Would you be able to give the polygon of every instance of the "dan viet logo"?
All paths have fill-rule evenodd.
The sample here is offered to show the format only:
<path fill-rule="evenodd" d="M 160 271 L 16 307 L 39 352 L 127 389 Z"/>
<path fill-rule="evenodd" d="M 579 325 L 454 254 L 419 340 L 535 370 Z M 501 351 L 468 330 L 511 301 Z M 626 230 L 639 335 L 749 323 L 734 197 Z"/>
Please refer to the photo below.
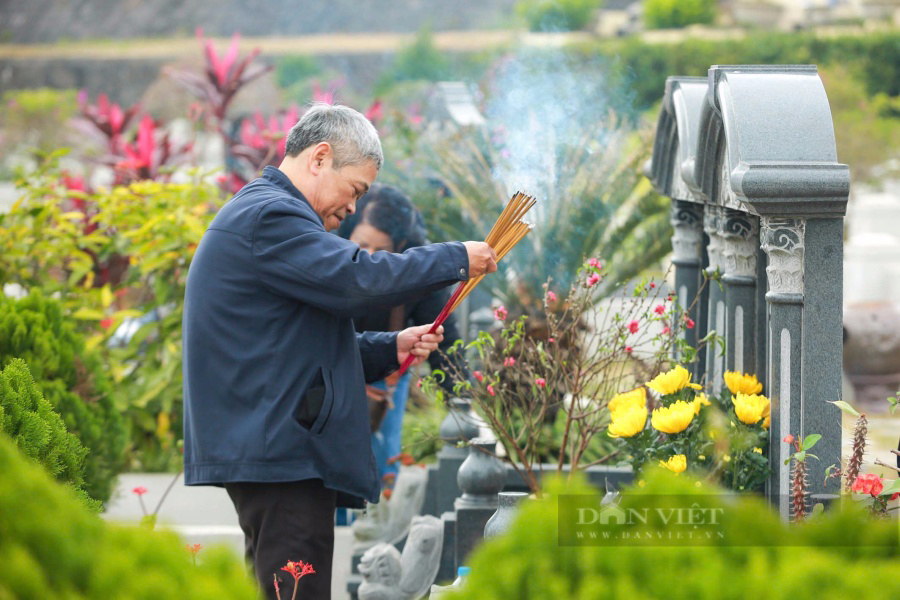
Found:
<path fill-rule="evenodd" d="M 715 505 L 710 499 L 699 496 L 649 496 L 632 500 L 627 508 L 615 503 L 599 503 L 596 497 L 584 496 L 562 496 L 559 500 L 559 544 L 564 545 L 617 545 L 649 542 L 668 545 L 719 543 L 726 538 L 723 523 L 725 516 L 725 508 Z"/>

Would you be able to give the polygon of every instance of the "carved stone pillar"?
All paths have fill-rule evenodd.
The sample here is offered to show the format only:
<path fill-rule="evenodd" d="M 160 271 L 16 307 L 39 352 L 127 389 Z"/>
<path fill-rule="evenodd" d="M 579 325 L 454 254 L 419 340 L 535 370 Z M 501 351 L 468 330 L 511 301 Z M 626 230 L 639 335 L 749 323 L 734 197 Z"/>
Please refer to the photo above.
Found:
<path fill-rule="evenodd" d="M 705 205 L 703 228 L 709 239 L 707 246 L 707 252 L 709 264 L 706 270 L 707 276 L 710 280 L 707 304 L 707 333 L 715 330 L 718 336 L 725 336 L 725 317 L 724 290 L 720 277 L 723 270 L 724 259 L 722 255 L 723 241 L 719 234 L 719 223 L 723 218 L 723 209 L 715 205 Z M 718 345 L 712 345 L 707 349 L 706 358 L 706 372 L 708 387 L 713 393 L 718 394 L 723 387 L 724 363 L 724 358 L 719 349 Z"/>
<path fill-rule="evenodd" d="M 673 226 L 674 234 L 672 238 L 673 254 L 673 264 L 675 268 L 675 288 L 680 314 L 687 315 L 696 325 L 693 329 L 684 330 L 684 339 L 690 346 L 696 346 L 698 338 L 698 329 L 701 317 L 700 303 L 695 301 L 701 282 L 700 270 L 702 265 L 703 219 L 702 204 L 680 200 L 673 200 L 670 222 Z M 695 381 L 700 379 L 700 365 L 695 365 L 692 369 Z"/>
<path fill-rule="evenodd" d="M 769 325 L 768 374 L 764 389 L 771 402 L 769 462 L 773 475 L 768 481 L 767 494 L 777 506 L 783 518 L 787 519 L 789 512 L 790 466 L 783 463 L 793 452 L 782 440 L 789 434 L 798 435 L 801 429 L 802 393 L 802 317 L 804 292 L 803 283 L 805 220 L 768 216 L 762 219 L 761 237 L 762 247 L 769 259 L 769 265 L 766 269 L 769 290 L 766 297 L 769 307 Z"/>
<path fill-rule="evenodd" d="M 720 222 L 719 234 L 723 241 L 722 255 L 724 262 L 724 274 L 722 278 L 725 290 L 726 330 L 726 352 L 725 369 L 741 372 L 758 373 L 759 367 L 756 362 L 757 334 L 756 303 L 757 257 L 759 250 L 759 229 L 758 218 L 746 212 L 725 208 L 724 217 Z"/>

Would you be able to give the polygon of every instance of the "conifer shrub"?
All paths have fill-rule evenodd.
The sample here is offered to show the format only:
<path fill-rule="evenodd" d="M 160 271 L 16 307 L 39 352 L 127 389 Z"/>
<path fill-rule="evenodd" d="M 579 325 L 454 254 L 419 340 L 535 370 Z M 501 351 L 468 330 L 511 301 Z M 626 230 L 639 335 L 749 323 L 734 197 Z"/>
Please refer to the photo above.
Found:
<path fill-rule="evenodd" d="M 8 436 L 20 451 L 59 482 L 72 486 L 80 496 L 84 497 L 84 462 L 87 450 L 75 436 L 68 432 L 62 420 L 43 396 L 24 361 L 20 359 L 13 359 L 0 373 L 0 432 Z M 99 503 L 85 499 L 91 508 L 99 511 Z"/>
<path fill-rule="evenodd" d="M 559 510 L 563 496 L 576 494 L 586 496 L 602 518 L 605 509 L 596 490 L 579 481 L 566 488 L 549 485 L 545 499 L 525 501 L 507 533 L 482 543 L 467 563 L 472 569 L 462 590 L 447 597 L 486 600 L 569 598 L 574 599 L 616 598 L 755 599 L 884 598 L 900 596 L 900 579 L 896 577 L 899 554 L 896 517 L 888 521 L 872 519 L 855 507 L 835 507 L 800 524 L 782 522 L 776 511 L 761 498 L 730 494 L 695 482 L 684 475 L 656 471 L 648 473 L 643 485 L 625 489 L 618 508 L 652 516 L 657 507 L 670 518 L 650 535 L 626 542 L 586 542 L 584 546 L 566 545 Z M 670 512 L 673 496 L 681 497 L 681 505 L 721 508 L 714 532 L 723 532 L 702 543 L 688 537 L 693 530 L 703 532 L 704 524 L 698 528 Z M 575 518 L 590 523 L 589 512 Z"/>
<path fill-rule="evenodd" d="M 101 599 L 120 598 L 156 600 L 241 599 L 252 600 L 256 597 L 253 586 L 240 559 L 225 548 L 204 548 L 197 554 L 197 566 L 193 566 L 191 553 L 173 532 L 153 531 L 138 527 L 113 525 L 86 511 L 70 493 L 53 482 L 40 470 L 23 459 L 8 438 L 0 435 L 0 598 L 40 598 Z"/>
<path fill-rule="evenodd" d="M 116 475 L 121 471 L 126 438 L 122 417 L 113 405 L 113 387 L 98 354 L 87 350 L 83 339 L 75 330 L 74 322 L 65 316 L 59 301 L 43 297 L 36 288 L 27 296 L 18 300 L 0 295 L 0 368 L 17 358 L 24 360 L 45 398 L 61 417 L 67 429 L 76 436 L 88 451 L 84 464 L 84 489 L 91 498 L 104 502 L 110 497 Z"/>

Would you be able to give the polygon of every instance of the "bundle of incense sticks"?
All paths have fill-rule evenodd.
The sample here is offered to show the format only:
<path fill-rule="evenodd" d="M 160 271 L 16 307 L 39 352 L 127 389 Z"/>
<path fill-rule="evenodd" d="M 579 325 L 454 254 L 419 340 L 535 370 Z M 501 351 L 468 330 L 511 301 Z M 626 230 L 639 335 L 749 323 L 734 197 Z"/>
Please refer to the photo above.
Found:
<path fill-rule="evenodd" d="M 535 205 L 536 201 L 533 197 L 517 192 L 510 200 L 493 226 L 485 240 L 495 251 L 498 263 L 534 226 L 521 220 L 530 209 Z M 429 332 L 433 333 L 483 278 L 484 274 L 461 283 L 440 312 Z M 400 368 L 399 374 L 404 374 L 415 358 L 414 354 L 410 354 Z"/>

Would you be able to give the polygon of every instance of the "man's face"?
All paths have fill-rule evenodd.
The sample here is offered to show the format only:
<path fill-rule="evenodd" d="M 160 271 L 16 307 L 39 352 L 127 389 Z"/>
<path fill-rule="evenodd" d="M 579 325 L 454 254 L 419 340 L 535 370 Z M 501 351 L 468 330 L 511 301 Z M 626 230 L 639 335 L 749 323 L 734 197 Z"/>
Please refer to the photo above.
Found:
<path fill-rule="evenodd" d="M 322 171 L 322 177 L 316 198 L 311 202 L 316 213 L 322 218 L 326 231 L 331 231 L 337 229 L 344 218 L 355 211 L 356 202 L 367 190 L 378 174 L 373 161 L 360 165 L 346 165 L 339 169 L 334 169 L 329 156 L 327 162 Z"/>

